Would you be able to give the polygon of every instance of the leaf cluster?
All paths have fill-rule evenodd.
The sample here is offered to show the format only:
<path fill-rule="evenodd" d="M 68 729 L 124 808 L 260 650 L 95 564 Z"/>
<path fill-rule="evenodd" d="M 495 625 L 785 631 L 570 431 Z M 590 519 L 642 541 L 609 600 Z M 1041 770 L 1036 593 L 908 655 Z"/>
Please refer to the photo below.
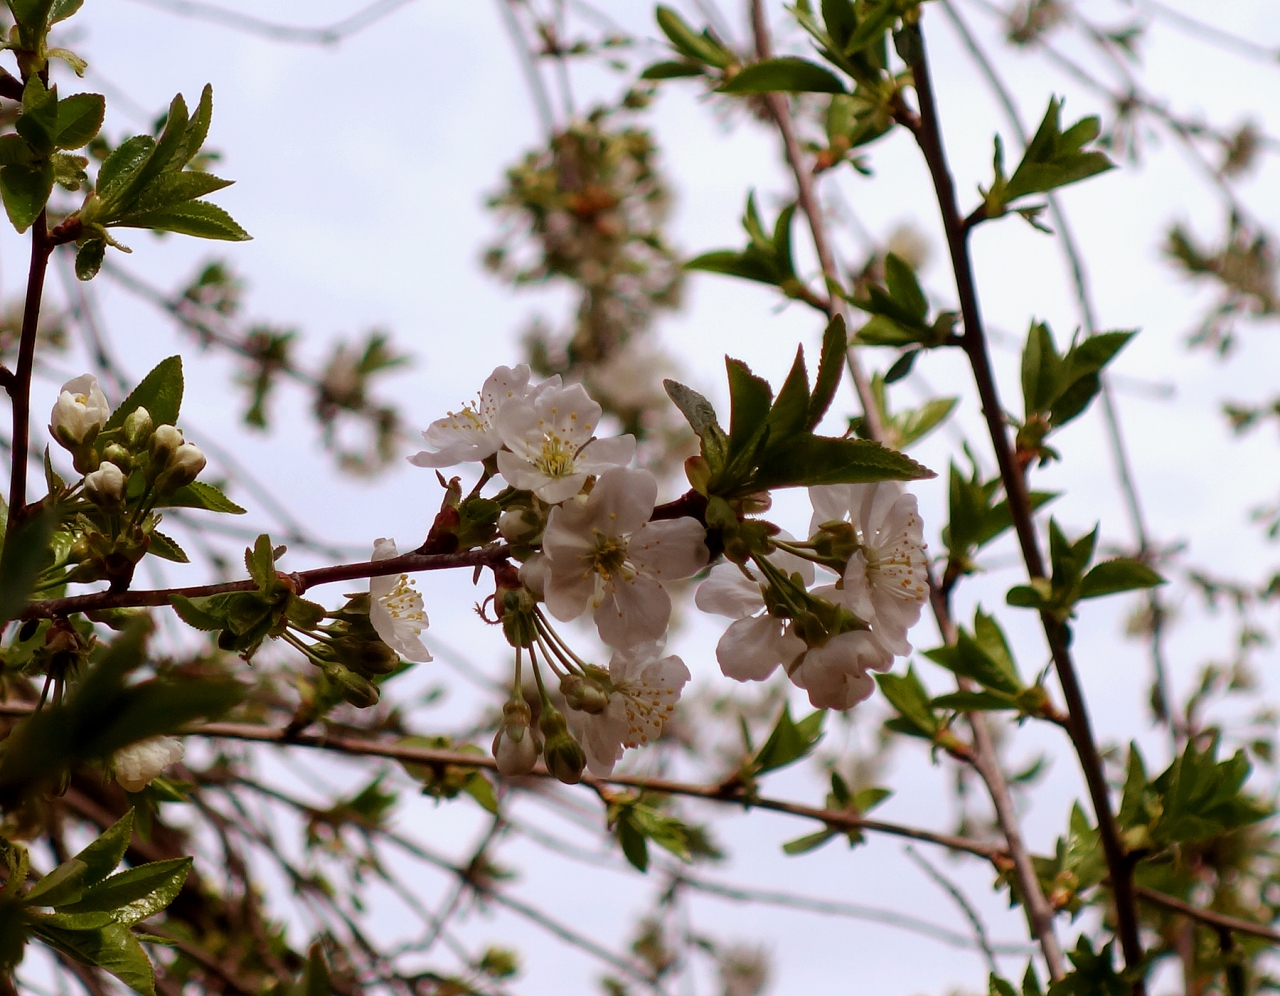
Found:
<path fill-rule="evenodd" d="M 953 462 L 949 471 L 949 521 L 941 532 L 949 554 L 945 577 L 949 580 L 967 574 L 976 573 L 979 569 L 974 559 L 979 551 L 1013 527 L 1013 520 L 1007 499 L 996 500 L 1003 486 L 999 477 L 982 482 L 975 462 L 971 476 L 966 478 Z M 1029 495 L 1029 503 L 1033 512 L 1057 497 L 1057 493 L 1032 491 Z"/>
<path fill-rule="evenodd" d="M 1029 686 L 1022 679 L 1005 636 L 996 620 L 978 608 L 975 614 L 972 634 L 960 626 L 955 644 L 942 646 L 926 652 L 925 656 L 957 676 L 975 682 L 982 687 L 980 691 L 961 690 L 934 698 L 930 704 L 932 708 L 961 711 L 1016 711 L 1021 716 L 1052 716 L 1053 712 L 1046 691 L 1039 682 Z"/>

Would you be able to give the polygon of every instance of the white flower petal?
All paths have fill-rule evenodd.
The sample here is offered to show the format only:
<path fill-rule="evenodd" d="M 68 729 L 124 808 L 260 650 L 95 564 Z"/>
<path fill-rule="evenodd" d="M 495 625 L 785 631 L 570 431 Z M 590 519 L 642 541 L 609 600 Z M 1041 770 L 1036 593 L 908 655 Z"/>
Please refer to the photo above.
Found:
<path fill-rule="evenodd" d="M 657 481 L 652 472 L 615 467 L 607 470 L 599 477 L 586 503 L 591 527 L 608 536 L 621 536 L 632 533 L 643 527 L 652 514 L 657 499 Z"/>
<path fill-rule="evenodd" d="M 660 639 L 665 635 L 670 618 L 671 605 L 669 596 L 658 583 L 642 577 L 637 577 L 629 581 L 617 581 L 607 588 L 594 616 L 601 639 L 612 647 L 620 648 Z"/>
<path fill-rule="evenodd" d="M 716 653 L 722 671 L 726 676 L 739 681 L 761 681 L 769 677 L 779 664 L 788 665 L 807 648 L 804 642 L 794 635 L 789 627 L 784 628 L 783 621 L 766 614 L 753 618 L 738 619 L 728 627 L 718 643 Z"/>
<path fill-rule="evenodd" d="M 736 619 L 746 618 L 760 611 L 765 605 L 759 582 L 752 577 L 747 577 L 737 565 L 727 562 L 714 566 L 708 576 L 698 587 L 695 594 L 695 604 L 701 611 Z"/>
<path fill-rule="evenodd" d="M 689 516 L 680 518 L 647 522 L 630 536 L 627 558 L 640 573 L 659 581 L 669 581 L 690 577 L 705 566 L 709 556 L 705 542 L 706 532 L 702 525 Z"/>

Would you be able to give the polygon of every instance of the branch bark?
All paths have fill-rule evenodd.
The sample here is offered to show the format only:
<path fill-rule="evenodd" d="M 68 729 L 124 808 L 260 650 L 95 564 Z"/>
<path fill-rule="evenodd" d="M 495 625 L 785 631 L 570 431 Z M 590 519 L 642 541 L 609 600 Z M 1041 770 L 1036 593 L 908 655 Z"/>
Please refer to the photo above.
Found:
<path fill-rule="evenodd" d="M 48 240 L 46 213 L 41 211 L 32 226 L 30 261 L 17 363 L 11 383 L 6 385 L 12 404 L 12 426 L 11 467 L 7 534 L 11 536 L 24 517 L 27 508 L 26 497 L 30 420 L 30 391 L 37 334 L 47 266 L 52 247 Z"/>
<path fill-rule="evenodd" d="M 963 346 L 969 358 L 1026 567 L 1031 578 L 1045 578 L 1045 568 L 1036 536 L 1025 479 L 1010 444 L 980 315 L 964 219 L 957 206 L 954 184 L 944 151 L 937 108 L 921 34 L 917 58 L 911 66 L 919 107 L 919 118 L 914 133 L 929 168 L 943 222 L 964 324 Z M 1128 968 L 1136 969 L 1143 963 L 1131 864 L 1127 858 L 1111 808 L 1109 792 L 1079 679 L 1069 652 L 1067 627 L 1048 613 L 1041 613 L 1042 624 L 1063 692 L 1069 715 L 1068 730 L 1089 790 L 1112 883 L 1117 917 L 1117 932 Z M 1143 981 L 1134 982 L 1135 996 L 1146 991 Z"/>

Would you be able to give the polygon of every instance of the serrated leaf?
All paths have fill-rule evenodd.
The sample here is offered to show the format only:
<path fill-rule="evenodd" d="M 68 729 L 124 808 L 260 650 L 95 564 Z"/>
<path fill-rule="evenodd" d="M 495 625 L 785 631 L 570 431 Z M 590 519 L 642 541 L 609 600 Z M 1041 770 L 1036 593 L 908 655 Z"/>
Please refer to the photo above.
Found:
<path fill-rule="evenodd" d="M 157 530 L 153 530 L 150 534 L 150 543 L 147 552 L 164 560 L 176 563 L 190 563 L 189 557 L 181 547 L 176 540 Z"/>
<path fill-rule="evenodd" d="M 667 395 L 685 417 L 695 434 L 702 436 L 709 426 L 718 425 L 716 413 L 710 401 L 698 392 L 672 379 L 664 379 L 663 384 Z"/>
<path fill-rule="evenodd" d="M 130 208 L 129 217 L 149 216 L 167 211 L 207 194 L 231 186 L 233 182 L 203 171 L 186 170 L 179 172 L 164 173 L 157 177 L 138 194 Z"/>
<path fill-rule="evenodd" d="M 154 973 L 151 963 L 136 939 L 124 925 L 116 922 L 94 930 L 65 930 L 50 926 L 36 926 L 33 932 L 47 943 L 84 964 L 101 968 L 144 996 L 155 996 Z"/>
<path fill-rule="evenodd" d="M 751 760 L 751 769 L 758 775 L 787 766 L 811 753 L 821 738 L 821 727 L 825 714 L 818 710 L 798 723 L 793 721 L 788 704 L 784 704 L 782 711 L 765 743 Z"/>
<path fill-rule="evenodd" d="M 10 221 L 19 233 L 25 233 L 45 208 L 55 180 L 53 162 L 46 160 L 32 165 L 9 165 L 0 167 L 0 194 Z"/>
<path fill-rule="evenodd" d="M 74 858 L 59 865 L 33 885 L 23 898 L 27 904 L 40 907 L 58 907 L 78 902 L 84 891 L 84 881 L 88 866 L 78 859 Z"/>
<path fill-rule="evenodd" d="M 231 500 L 217 487 L 200 481 L 195 481 L 179 489 L 173 494 L 157 503 L 155 507 L 175 507 L 196 508 L 226 514 L 245 514 L 246 510 Z"/>
<path fill-rule="evenodd" d="M 114 206 L 147 161 L 155 146 L 155 141 L 148 135 L 130 137 L 110 153 L 100 169 L 96 185 L 96 195 L 107 207 Z"/>
<path fill-rule="evenodd" d="M 818 371 L 809 405 L 805 428 L 811 430 L 817 426 L 829 408 L 844 372 L 848 342 L 847 330 L 843 316 L 835 315 L 824 332 Z"/>
<path fill-rule="evenodd" d="M 105 429 L 109 430 L 122 427 L 126 418 L 139 407 L 145 407 L 150 414 L 155 425 L 176 424 L 179 416 L 184 387 L 181 357 L 174 355 L 159 362 L 116 409 L 107 421 Z"/>
<path fill-rule="evenodd" d="M 920 480 L 936 476 L 933 472 L 904 454 L 887 448 L 871 440 L 808 436 L 795 439 L 792 445 L 777 451 L 770 450 L 769 466 L 761 466 L 753 481 L 756 490 L 778 487 L 811 486 L 846 483 L 866 483 L 885 480 Z"/>
<path fill-rule="evenodd" d="M 927 300 L 918 282 L 912 267 L 891 251 L 885 257 L 885 274 L 887 287 L 892 298 L 918 323 L 922 323 L 927 316 L 928 310 Z"/>
<path fill-rule="evenodd" d="M 99 271 L 105 257 L 106 243 L 103 239 L 89 239 L 78 246 L 75 262 L 76 277 L 83 282 L 93 279 Z"/>
<path fill-rule="evenodd" d="M 72 95 L 59 101 L 57 107 L 57 130 L 54 142 L 57 148 L 71 150 L 83 148 L 100 132 L 105 112 L 105 98 L 100 94 L 82 93 Z"/>
<path fill-rule="evenodd" d="M 130 926 L 165 909 L 179 893 L 191 867 L 192 857 L 182 857 L 143 864 L 115 874 L 86 890 L 78 903 L 65 909 L 68 913 L 107 912 L 119 923 Z"/>
<path fill-rule="evenodd" d="M 912 665 L 905 675 L 884 674 L 876 675 L 876 681 L 885 697 L 900 715 L 884 724 L 890 728 L 909 735 L 932 740 L 940 728 L 940 721 L 931 708 L 929 695 L 916 674 Z"/>
<path fill-rule="evenodd" d="M 131 808 L 126 814 L 74 857 L 86 865 L 84 880 L 86 887 L 95 885 L 111 874 L 123 859 L 132 837 L 134 812 Z"/>
<path fill-rule="evenodd" d="M 745 67 L 718 88 L 718 92 L 739 95 L 784 92 L 846 93 L 846 88 L 839 78 L 827 69 L 797 57 L 784 56 L 754 63 Z"/>
<path fill-rule="evenodd" d="M 142 214 L 129 214 L 113 224 L 121 226 L 166 231 L 214 240 L 231 241 L 246 241 L 252 238 L 224 209 L 207 201 L 191 201 L 161 210 Z"/>
<path fill-rule="evenodd" d="M 1081 581 L 1078 598 L 1082 600 L 1101 597 L 1126 591 L 1149 588 L 1165 583 L 1164 579 L 1152 569 L 1139 561 L 1126 558 L 1118 558 L 1096 564 Z"/>
<path fill-rule="evenodd" d="M 210 598 L 204 597 L 193 599 L 174 593 L 170 598 L 170 603 L 180 618 L 189 625 L 199 630 L 209 632 L 221 630 L 228 625 L 226 616 L 209 610 L 214 607 Z"/>

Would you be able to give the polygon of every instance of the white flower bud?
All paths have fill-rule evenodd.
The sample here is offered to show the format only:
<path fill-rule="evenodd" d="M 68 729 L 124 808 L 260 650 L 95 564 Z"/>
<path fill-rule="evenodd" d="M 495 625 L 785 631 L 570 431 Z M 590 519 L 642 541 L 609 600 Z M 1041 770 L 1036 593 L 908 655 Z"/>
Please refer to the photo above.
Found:
<path fill-rule="evenodd" d="M 98 469 L 86 475 L 84 481 L 85 494 L 97 504 L 105 504 L 117 502 L 123 498 L 126 479 L 120 468 L 113 463 L 103 462 Z"/>
<path fill-rule="evenodd" d="M 175 451 L 186 442 L 181 431 L 171 424 L 163 424 L 156 428 L 152 434 L 150 448 L 154 467 L 158 470 L 164 468 Z"/>
<path fill-rule="evenodd" d="M 65 383 L 52 410 L 50 428 L 51 433 L 65 448 L 73 450 L 93 440 L 106 423 L 110 414 L 109 406 L 94 376 L 86 374 Z"/>
<path fill-rule="evenodd" d="M 127 792 L 140 792 L 169 765 L 181 760 L 184 753 L 183 745 L 176 739 L 165 736 L 156 736 L 139 741 L 117 751 L 114 756 L 115 779 Z"/>
<path fill-rule="evenodd" d="M 500 773 L 507 776 L 523 776 L 532 771 L 540 751 L 538 736 L 531 724 L 531 711 L 527 703 L 520 699 L 506 702 L 504 709 L 504 719 L 495 736 L 492 750 Z"/>
<path fill-rule="evenodd" d="M 202 451 L 193 444 L 184 442 L 174 450 L 165 468 L 156 481 L 157 490 L 163 493 L 170 493 L 194 481 L 205 466 L 207 461 Z"/>
<path fill-rule="evenodd" d="M 536 514 L 529 510 L 521 509 L 513 509 L 501 513 L 498 520 L 498 531 L 509 544 L 525 544 L 533 542 L 542 531 L 544 524 Z"/>
<path fill-rule="evenodd" d="M 125 436 L 129 445 L 135 449 L 140 447 L 152 433 L 154 426 L 150 413 L 145 407 L 139 406 L 127 416 L 124 421 Z"/>

